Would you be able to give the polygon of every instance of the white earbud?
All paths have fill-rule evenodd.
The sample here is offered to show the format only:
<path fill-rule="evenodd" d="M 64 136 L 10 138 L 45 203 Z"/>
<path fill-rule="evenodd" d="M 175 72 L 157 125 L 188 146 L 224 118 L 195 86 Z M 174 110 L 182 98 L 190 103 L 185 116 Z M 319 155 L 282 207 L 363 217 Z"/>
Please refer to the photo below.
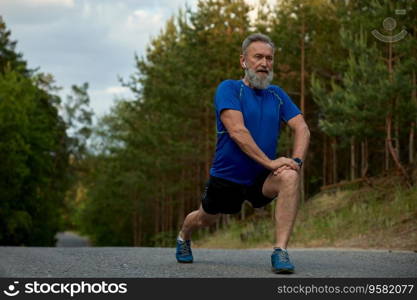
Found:
<path fill-rule="evenodd" d="M 243 66 L 246 70 L 247 68 L 247 66 L 246 66 L 245 62 L 243 62 Z"/>

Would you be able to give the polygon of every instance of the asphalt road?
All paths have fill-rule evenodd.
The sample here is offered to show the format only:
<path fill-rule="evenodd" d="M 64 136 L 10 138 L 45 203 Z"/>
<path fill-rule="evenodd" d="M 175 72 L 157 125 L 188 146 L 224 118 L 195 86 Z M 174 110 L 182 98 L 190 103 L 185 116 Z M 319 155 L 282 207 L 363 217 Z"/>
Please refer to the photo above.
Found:
<path fill-rule="evenodd" d="M 275 275 L 270 270 L 270 249 L 233 250 L 193 249 L 195 261 L 193 264 L 178 264 L 174 256 L 175 248 L 76 247 L 49 248 L 45 247 L 0 247 L 0 277 L 120 277 L 143 278 L 203 278 L 216 277 L 243 278 L 287 277 L 417 277 L 417 253 L 412 252 L 379 250 L 378 251 L 327 249 L 289 249 L 290 256 L 295 264 L 296 268 L 296 273 L 292 275 Z"/>
<path fill-rule="evenodd" d="M 88 239 L 82 237 L 75 233 L 71 232 L 61 232 L 56 235 L 57 240 L 56 247 L 86 247 L 90 245 L 90 243 Z"/>

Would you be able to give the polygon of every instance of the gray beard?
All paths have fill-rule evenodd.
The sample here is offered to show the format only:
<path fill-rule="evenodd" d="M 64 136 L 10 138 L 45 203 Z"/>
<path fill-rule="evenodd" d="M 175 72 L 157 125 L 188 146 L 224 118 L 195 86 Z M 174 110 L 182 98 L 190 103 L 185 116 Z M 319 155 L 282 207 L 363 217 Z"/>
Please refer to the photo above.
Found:
<path fill-rule="evenodd" d="M 273 71 L 271 70 L 265 78 L 260 77 L 254 70 L 247 68 L 245 70 L 245 78 L 247 79 L 251 86 L 257 89 L 265 89 L 268 87 L 271 82 L 273 78 Z"/>

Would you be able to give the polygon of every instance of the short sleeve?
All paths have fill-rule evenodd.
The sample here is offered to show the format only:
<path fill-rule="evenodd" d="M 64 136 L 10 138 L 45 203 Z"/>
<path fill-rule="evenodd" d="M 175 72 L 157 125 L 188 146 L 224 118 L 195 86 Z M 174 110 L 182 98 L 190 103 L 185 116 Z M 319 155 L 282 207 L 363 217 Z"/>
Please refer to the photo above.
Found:
<path fill-rule="evenodd" d="M 231 80 L 228 80 L 221 82 L 217 89 L 215 99 L 215 106 L 216 112 L 219 116 L 223 110 L 227 109 L 231 109 L 235 110 L 242 111 L 239 96 L 239 89 L 237 85 Z"/>
<path fill-rule="evenodd" d="M 297 106 L 292 100 L 281 88 L 277 87 L 276 86 L 276 90 L 282 101 L 282 103 L 280 111 L 280 120 L 281 120 L 287 123 L 289 120 L 298 115 L 302 113 L 298 107 Z"/>

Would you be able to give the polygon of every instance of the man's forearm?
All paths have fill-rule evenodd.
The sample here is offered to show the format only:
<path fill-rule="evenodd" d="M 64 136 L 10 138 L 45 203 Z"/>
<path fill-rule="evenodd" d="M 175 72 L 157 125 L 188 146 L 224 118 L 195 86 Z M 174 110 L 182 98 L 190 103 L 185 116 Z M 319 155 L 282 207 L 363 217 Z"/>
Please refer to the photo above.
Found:
<path fill-rule="evenodd" d="M 258 146 L 254 140 L 250 133 L 246 128 L 242 127 L 230 133 L 230 137 L 235 141 L 242 151 L 246 154 L 251 158 L 266 168 L 272 171 L 271 162 L 272 162 Z"/>
<path fill-rule="evenodd" d="M 293 152 L 292 156 L 293 158 L 297 157 L 302 159 L 303 160 L 305 159 L 309 144 L 310 138 L 310 132 L 307 126 L 303 126 L 294 130 L 294 141 Z"/>

